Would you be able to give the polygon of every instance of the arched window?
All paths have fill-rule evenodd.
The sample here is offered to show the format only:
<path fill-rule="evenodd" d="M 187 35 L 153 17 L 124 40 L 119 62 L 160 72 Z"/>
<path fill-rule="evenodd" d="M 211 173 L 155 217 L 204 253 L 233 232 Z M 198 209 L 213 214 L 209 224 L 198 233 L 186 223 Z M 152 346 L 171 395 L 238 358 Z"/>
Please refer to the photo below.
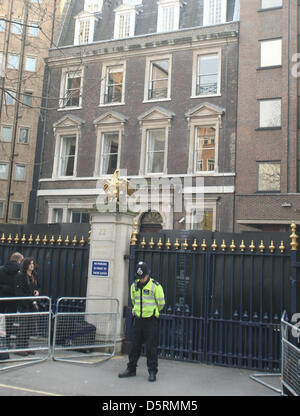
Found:
<path fill-rule="evenodd" d="M 160 232 L 162 228 L 163 219 L 162 218 L 160 214 L 160 213 L 153 211 L 149 211 L 144 213 L 141 217 L 140 222 L 140 232 Z"/>

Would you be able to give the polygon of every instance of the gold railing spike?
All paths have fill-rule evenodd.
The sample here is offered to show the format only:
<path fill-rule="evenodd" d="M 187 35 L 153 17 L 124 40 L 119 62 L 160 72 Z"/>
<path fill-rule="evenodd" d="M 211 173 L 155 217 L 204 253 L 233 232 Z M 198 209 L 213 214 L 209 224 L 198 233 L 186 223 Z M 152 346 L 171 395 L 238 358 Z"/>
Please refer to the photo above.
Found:
<path fill-rule="evenodd" d="M 202 251 L 205 251 L 207 247 L 206 242 L 206 241 L 204 238 L 201 245 Z"/>
<path fill-rule="evenodd" d="M 135 246 L 137 242 L 137 234 L 138 236 L 137 227 L 137 221 L 134 221 L 133 227 L 133 231 L 131 237 L 131 245 Z"/>
<path fill-rule="evenodd" d="M 225 241 L 226 240 L 223 240 L 221 246 L 220 247 L 222 251 L 225 251 L 227 247 Z"/>
<path fill-rule="evenodd" d="M 143 239 L 140 244 L 142 247 L 144 249 L 147 243 L 146 244 L 145 237 L 143 237 Z"/>
<path fill-rule="evenodd" d="M 76 234 L 73 238 L 72 243 L 72 244 L 74 247 L 77 243 L 78 242 L 77 239 Z"/>
<path fill-rule="evenodd" d="M 14 239 L 14 243 L 17 244 L 19 243 L 19 237 L 18 233 L 17 233 Z"/>
<path fill-rule="evenodd" d="M 170 250 L 171 246 L 170 238 L 169 237 L 166 243 L 165 243 L 167 250 Z"/>
<path fill-rule="evenodd" d="M 194 239 L 194 241 L 192 245 L 193 250 L 196 251 L 198 247 L 197 243 L 197 239 Z"/>
<path fill-rule="evenodd" d="M 88 244 L 90 244 L 91 236 L 91 230 L 89 230 L 88 235 Z"/>
<path fill-rule="evenodd" d="M 250 246 L 249 247 L 251 252 L 253 252 L 255 248 L 254 242 L 252 239 Z"/>
<path fill-rule="evenodd" d="M 5 241 L 5 235 L 6 234 L 2 233 L 1 240 L 0 238 L 2 245 Z"/>
<path fill-rule="evenodd" d="M 244 241 L 243 239 L 240 245 L 240 249 L 243 253 L 244 252 L 246 247 Z"/>
<path fill-rule="evenodd" d="M 183 244 L 184 251 L 185 250 L 189 249 L 188 248 L 188 243 L 186 238 Z"/>
<path fill-rule="evenodd" d="M 10 232 L 8 239 L 7 237 L 7 242 L 10 244 L 12 241 L 12 237 Z M 26 240 L 25 239 L 25 241 L 26 241 Z"/>
<path fill-rule="evenodd" d="M 25 244 L 26 240 L 26 237 L 24 233 L 23 236 L 21 240 L 21 243 L 24 244 Z"/>
<path fill-rule="evenodd" d="M 270 252 L 273 253 L 274 253 L 275 249 L 275 246 L 273 241 L 272 239 L 269 247 Z"/>
<path fill-rule="evenodd" d="M 28 240 L 29 245 L 30 244 L 33 244 L 33 237 L 31 233 Z"/>
<path fill-rule="evenodd" d="M 176 240 L 174 244 L 175 249 L 178 250 L 180 245 L 179 242 L 178 238 L 176 238 Z"/>
<path fill-rule="evenodd" d="M 50 242 L 50 243 L 52 246 L 55 242 L 54 235 L 52 235 L 52 236 L 49 242 Z"/>
<path fill-rule="evenodd" d="M 38 234 L 35 240 L 36 245 L 38 245 L 40 242 L 41 241 L 40 238 L 39 234 Z"/>
<path fill-rule="evenodd" d="M 160 237 L 158 242 L 157 243 L 158 248 L 161 249 L 163 245 L 162 240 L 162 238 Z"/>
<path fill-rule="evenodd" d="M 60 234 L 57 240 L 57 244 L 60 246 L 62 243 L 63 242 L 62 237 Z"/>
<path fill-rule="evenodd" d="M 231 251 L 234 252 L 236 250 L 236 246 L 234 240 L 232 240 L 232 242 L 230 246 Z"/>
<path fill-rule="evenodd" d="M 264 252 L 265 248 L 263 240 L 261 240 L 261 243 L 259 247 L 260 252 Z"/>
<path fill-rule="evenodd" d="M 82 235 L 80 242 L 79 242 L 81 246 L 84 246 L 85 244 L 84 236 Z"/>
<path fill-rule="evenodd" d="M 293 221 L 291 225 L 292 233 L 290 236 L 291 240 L 290 246 L 291 244 L 291 250 L 293 251 L 297 251 L 298 245 L 297 238 L 298 240 L 298 235 L 296 233 L 296 225 L 294 221 Z"/>
<path fill-rule="evenodd" d="M 151 237 L 151 239 L 149 243 L 150 248 L 153 249 L 154 245 L 155 245 L 153 237 Z"/>
<path fill-rule="evenodd" d="M 46 245 L 48 241 L 47 238 L 47 236 L 46 233 L 42 241 L 44 245 Z"/>
<path fill-rule="evenodd" d="M 281 241 L 281 245 L 279 247 L 281 253 L 283 253 L 285 249 L 284 243 L 285 242 Z"/>
<path fill-rule="evenodd" d="M 216 251 L 217 247 L 218 247 L 216 243 L 216 242 L 215 238 L 211 247 L 213 251 Z"/>
<path fill-rule="evenodd" d="M 67 234 L 65 241 L 64 242 L 66 246 L 68 246 L 70 242 L 69 237 Z"/>

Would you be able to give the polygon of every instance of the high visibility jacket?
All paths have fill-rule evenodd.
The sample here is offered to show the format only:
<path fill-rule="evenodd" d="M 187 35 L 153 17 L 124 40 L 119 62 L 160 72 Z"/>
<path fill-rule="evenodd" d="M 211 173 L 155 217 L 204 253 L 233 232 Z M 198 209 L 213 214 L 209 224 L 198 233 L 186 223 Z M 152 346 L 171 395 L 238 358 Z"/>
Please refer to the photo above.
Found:
<path fill-rule="evenodd" d="M 139 280 L 136 280 L 131 286 L 131 299 L 133 306 L 133 315 L 134 315 L 140 318 L 148 318 L 152 316 L 158 317 L 160 312 L 163 308 L 165 304 L 164 294 L 162 286 L 157 282 L 154 279 L 150 278 L 147 284 L 141 289 L 138 286 Z"/>

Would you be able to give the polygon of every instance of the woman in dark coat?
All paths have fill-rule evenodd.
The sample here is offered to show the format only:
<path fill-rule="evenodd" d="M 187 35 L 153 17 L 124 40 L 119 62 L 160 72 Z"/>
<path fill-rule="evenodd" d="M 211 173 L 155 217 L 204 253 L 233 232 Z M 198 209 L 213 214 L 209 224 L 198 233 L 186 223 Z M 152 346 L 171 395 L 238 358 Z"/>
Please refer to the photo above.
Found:
<path fill-rule="evenodd" d="M 15 282 L 15 296 L 20 297 L 28 297 L 39 296 L 39 283 L 37 275 L 34 269 L 34 258 L 24 258 L 24 259 L 21 265 L 20 272 L 17 276 Z M 33 330 L 35 323 L 33 316 L 24 316 L 20 318 L 19 336 L 17 336 L 17 348 L 25 349 L 28 348 L 29 342 L 29 336 L 34 334 Z M 23 300 L 18 302 L 18 312 L 29 313 L 37 311 L 37 303 L 32 300 Z M 33 351 L 24 351 L 22 352 L 18 352 L 19 355 L 35 354 Z"/>

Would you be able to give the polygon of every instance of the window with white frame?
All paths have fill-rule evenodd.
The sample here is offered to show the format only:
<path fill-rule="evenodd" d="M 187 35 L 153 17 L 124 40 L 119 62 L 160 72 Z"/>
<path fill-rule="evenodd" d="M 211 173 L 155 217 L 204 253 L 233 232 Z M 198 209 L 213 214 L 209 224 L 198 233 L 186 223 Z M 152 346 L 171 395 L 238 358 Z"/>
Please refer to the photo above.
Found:
<path fill-rule="evenodd" d="M 8 89 L 5 93 L 5 101 L 6 105 L 15 105 L 16 92 Z"/>
<path fill-rule="evenodd" d="M 212 53 L 210 54 L 201 54 L 197 55 L 197 69 L 194 96 L 206 96 L 220 94 L 220 53 Z"/>
<path fill-rule="evenodd" d="M 2 18 L 0 18 L 0 32 L 5 32 L 6 24 L 5 20 Z"/>
<path fill-rule="evenodd" d="M 271 40 L 268 40 L 260 41 L 260 67 L 265 67 L 278 66 L 282 65 L 282 39 L 275 39 Z"/>
<path fill-rule="evenodd" d="M 19 143 L 24 144 L 28 144 L 29 140 L 29 128 L 25 127 L 20 127 L 19 134 Z"/>
<path fill-rule="evenodd" d="M 34 22 L 31 22 L 29 27 L 28 30 L 28 35 L 32 37 L 38 37 L 39 35 L 39 24 Z"/>
<path fill-rule="evenodd" d="M 9 54 L 7 64 L 7 68 L 12 69 L 18 69 L 19 67 L 19 55 L 15 54 Z"/>
<path fill-rule="evenodd" d="M 25 71 L 35 72 L 36 70 L 36 58 L 34 57 L 29 57 L 27 56 L 25 60 Z"/>
<path fill-rule="evenodd" d="M 109 65 L 103 67 L 103 72 L 101 94 L 101 101 L 100 99 L 101 104 L 115 104 L 124 102 L 124 65 Z"/>
<path fill-rule="evenodd" d="M 4 78 L 6 74 L 5 67 L 6 66 L 5 63 L 6 62 L 4 53 L 2 52 L 0 52 L 0 77 Z"/>
<path fill-rule="evenodd" d="M 12 137 L 12 127 L 10 126 L 2 126 L 1 131 L 1 141 L 6 142 L 10 142 Z"/>
<path fill-rule="evenodd" d="M 147 132 L 146 155 L 145 172 L 146 174 L 159 173 L 163 173 L 165 169 L 165 152 L 166 134 L 164 128 L 160 128 L 156 129 L 148 129 Z"/>
<path fill-rule="evenodd" d="M 15 180 L 18 181 L 24 181 L 25 179 L 25 165 L 16 165 L 15 168 Z"/>
<path fill-rule="evenodd" d="M 8 164 L 6 163 L 0 163 L 0 179 L 2 180 L 6 180 L 8 177 Z"/>
<path fill-rule="evenodd" d="M 58 177 L 73 177 L 75 173 L 75 168 L 76 146 L 76 136 L 61 136 L 60 139 L 60 146 L 58 160 Z"/>
<path fill-rule="evenodd" d="M 281 127 L 281 99 L 268 99 L 264 100 L 259 100 L 259 128 L 277 128 Z"/>
<path fill-rule="evenodd" d="M 173 31 L 179 29 L 180 11 L 180 7 L 182 3 L 180 0 L 159 0 L 157 3 L 158 7 L 157 28 L 157 32 L 166 32 Z"/>
<path fill-rule="evenodd" d="M 22 211 L 23 203 L 19 202 L 14 202 L 12 203 L 11 212 L 11 218 L 16 219 L 21 219 L 22 215 Z"/>
<path fill-rule="evenodd" d="M 263 9 L 279 7 L 282 7 L 282 0 L 261 0 L 261 8 Z"/>
<path fill-rule="evenodd" d="M 135 33 L 135 25 L 136 11 L 135 6 L 126 5 L 122 5 L 115 10 L 114 36 L 114 39 L 119 39 L 124 38 L 133 37 Z"/>
<path fill-rule="evenodd" d="M 102 139 L 101 141 L 102 145 L 101 152 L 100 175 L 106 175 L 114 173 L 118 166 L 119 144 L 119 132 L 103 132 L 102 135 Z"/>
<path fill-rule="evenodd" d="M 22 34 L 22 24 L 21 20 L 14 20 L 11 27 L 11 30 L 13 34 L 20 35 Z"/>
<path fill-rule="evenodd" d="M 75 22 L 74 43 L 75 45 L 91 43 L 94 39 L 94 33 L 95 23 L 97 19 L 96 15 L 92 14 L 89 12 L 82 12 L 75 17 Z"/>
<path fill-rule="evenodd" d="M 204 208 L 202 209 L 192 209 L 191 212 L 191 229 L 196 230 L 205 230 L 214 231 L 214 210 L 211 208 Z"/>
<path fill-rule="evenodd" d="M 100 12 L 102 9 L 103 4 L 103 0 L 85 0 L 84 3 L 84 9 L 86 12 L 93 13 Z"/>
<path fill-rule="evenodd" d="M 61 208 L 55 208 L 54 210 L 53 208 L 52 218 L 52 222 L 55 223 L 62 223 L 63 221 L 63 209 Z"/>
<path fill-rule="evenodd" d="M 32 92 L 26 91 L 23 93 L 22 104 L 26 106 L 30 106 L 30 107 L 32 106 L 33 94 Z"/>
<path fill-rule="evenodd" d="M 227 0 L 204 0 L 204 4 L 203 23 L 204 26 L 224 23 L 226 22 L 227 8 Z"/>
<path fill-rule="evenodd" d="M 258 162 L 258 191 L 263 192 L 280 192 L 280 179 L 281 175 L 280 162 Z"/>
<path fill-rule="evenodd" d="M 148 87 L 146 92 L 145 90 L 145 100 L 157 100 L 170 98 L 170 80 L 171 72 L 170 74 L 171 63 L 171 59 L 169 57 L 161 58 L 148 58 L 147 62 L 146 71 L 146 81 L 145 86 Z"/>
<path fill-rule="evenodd" d="M 216 128 L 213 126 L 203 126 L 195 128 L 195 138 L 194 153 L 195 157 L 194 162 L 194 172 L 211 172 L 215 170 L 215 163 L 216 141 Z"/>
<path fill-rule="evenodd" d="M 60 102 L 60 106 L 64 108 L 68 108 L 68 109 L 72 107 L 76 108 L 81 107 L 82 95 L 82 70 L 75 71 L 72 70 L 68 71 L 63 71 L 62 75 L 61 94 L 62 98 Z"/>

